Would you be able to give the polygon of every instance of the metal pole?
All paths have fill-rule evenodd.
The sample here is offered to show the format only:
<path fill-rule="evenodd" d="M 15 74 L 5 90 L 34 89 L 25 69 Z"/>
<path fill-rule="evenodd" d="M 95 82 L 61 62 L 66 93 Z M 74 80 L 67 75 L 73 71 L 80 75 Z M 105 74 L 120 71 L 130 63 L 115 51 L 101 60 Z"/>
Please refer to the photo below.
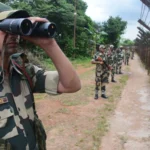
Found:
<path fill-rule="evenodd" d="M 76 12 L 77 0 L 75 0 L 75 6 L 74 19 L 74 41 L 73 39 L 74 49 L 76 46 L 76 17 L 77 13 Z"/>

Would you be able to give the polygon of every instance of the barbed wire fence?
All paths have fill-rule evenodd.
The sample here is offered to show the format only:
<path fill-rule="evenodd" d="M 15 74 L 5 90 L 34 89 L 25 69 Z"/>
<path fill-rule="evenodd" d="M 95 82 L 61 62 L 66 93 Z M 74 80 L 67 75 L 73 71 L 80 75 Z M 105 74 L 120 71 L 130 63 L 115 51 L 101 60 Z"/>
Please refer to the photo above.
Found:
<path fill-rule="evenodd" d="M 142 4 L 141 9 L 140 19 L 138 21 L 140 25 L 141 26 L 137 27 L 139 31 L 139 32 L 135 41 L 136 50 L 143 63 L 145 66 L 145 67 L 148 71 L 148 75 L 150 75 L 150 0 L 141 0 Z"/>

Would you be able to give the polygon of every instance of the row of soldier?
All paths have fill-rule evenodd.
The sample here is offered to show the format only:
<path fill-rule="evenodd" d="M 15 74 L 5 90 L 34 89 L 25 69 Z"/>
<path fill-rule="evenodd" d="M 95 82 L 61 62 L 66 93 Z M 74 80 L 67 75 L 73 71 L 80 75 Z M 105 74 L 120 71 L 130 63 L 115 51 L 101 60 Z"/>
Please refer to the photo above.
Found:
<path fill-rule="evenodd" d="M 134 49 L 132 48 L 120 46 L 120 47 L 116 49 L 115 50 L 114 45 L 110 45 L 110 46 L 106 48 L 104 45 L 99 45 L 95 54 L 94 55 L 92 60 L 91 63 L 96 65 L 95 78 L 95 94 L 94 99 L 96 99 L 96 101 L 99 97 L 99 91 L 101 91 L 101 97 L 106 99 L 108 98 L 106 95 L 106 84 L 109 83 L 109 78 L 111 75 L 111 82 L 116 82 L 115 78 L 115 74 L 122 74 L 122 67 L 123 61 L 125 65 L 129 65 L 129 62 L 130 56 L 132 60 L 134 57 Z"/>

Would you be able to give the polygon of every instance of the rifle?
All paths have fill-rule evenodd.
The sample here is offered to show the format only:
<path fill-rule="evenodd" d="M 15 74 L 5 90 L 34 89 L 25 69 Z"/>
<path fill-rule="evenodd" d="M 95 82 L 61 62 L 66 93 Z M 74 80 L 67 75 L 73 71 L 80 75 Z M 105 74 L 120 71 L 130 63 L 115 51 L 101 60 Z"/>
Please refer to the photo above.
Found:
<path fill-rule="evenodd" d="M 102 62 L 103 62 L 103 63 L 110 71 L 112 69 L 111 66 L 110 66 L 105 62 L 107 61 L 105 61 L 100 57 L 99 57 L 95 60 Z"/>

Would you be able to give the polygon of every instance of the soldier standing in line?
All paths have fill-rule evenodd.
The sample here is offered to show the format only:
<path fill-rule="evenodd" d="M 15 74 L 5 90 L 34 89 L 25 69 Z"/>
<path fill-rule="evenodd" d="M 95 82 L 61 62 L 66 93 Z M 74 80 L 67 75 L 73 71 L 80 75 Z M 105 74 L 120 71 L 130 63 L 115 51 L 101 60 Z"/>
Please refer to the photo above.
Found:
<path fill-rule="evenodd" d="M 116 60 L 116 54 L 114 49 L 114 45 L 110 45 L 109 48 L 109 52 L 108 50 L 107 57 L 108 57 L 107 60 L 108 64 L 111 68 L 110 73 L 111 71 L 111 82 L 116 82 L 114 78 L 115 74 Z"/>
<path fill-rule="evenodd" d="M 123 62 L 125 65 L 125 47 L 122 51 L 123 55 Z"/>
<path fill-rule="evenodd" d="M 129 65 L 130 52 L 130 50 L 128 46 L 126 49 L 125 47 L 125 65 Z"/>
<path fill-rule="evenodd" d="M 96 68 L 95 75 L 96 75 L 95 80 L 96 84 L 95 91 L 95 97 L 93 98 L 98 99 L 99 95 L 98 92 L 99 94 L 99 90 L 101 90 L 101 97 L 107 99 L 108 97 L 106 95 L 106 85 L 108 81 L 108 76 L 107 74 L 108 68 L 110 69 L 106 62 L 106 55 L 104 53 L 104 47 L 105 49 L 104 45 L 100 45 L 99 48 L 98 48 L 96 53 L 91 61 L 92 64 L 96 64 Z M 100 88 L 102 89 L 99 89 Z"/>
<path fill-rule="evenodd" d="M 105 60 L 108 65 L 108 61 L 109 57 L 108 59 L 109 55 L 109 48 L 106 48 L 106 46 L 104 46 L 104 50 Z M 107 83 L 109 83 L 110 69 L 107 69 Z"/>
<path fill-rule="evenodd" d="M 131 47 L 131 58 L 133 61 L 135 49 L 133 48 L 135 47 Z"/>
<path fill-rule="evenodd" d="M 117 55 L 117 61 L 116 70 L 116 74 L 122 74 L 122 64 L 124 56 L 123 53 L 122 49 L 123 51 L 123 46 L 120 46 L 119 50 L 118 48 L 116 52 L 118 53 L 116 53 Z"/>

